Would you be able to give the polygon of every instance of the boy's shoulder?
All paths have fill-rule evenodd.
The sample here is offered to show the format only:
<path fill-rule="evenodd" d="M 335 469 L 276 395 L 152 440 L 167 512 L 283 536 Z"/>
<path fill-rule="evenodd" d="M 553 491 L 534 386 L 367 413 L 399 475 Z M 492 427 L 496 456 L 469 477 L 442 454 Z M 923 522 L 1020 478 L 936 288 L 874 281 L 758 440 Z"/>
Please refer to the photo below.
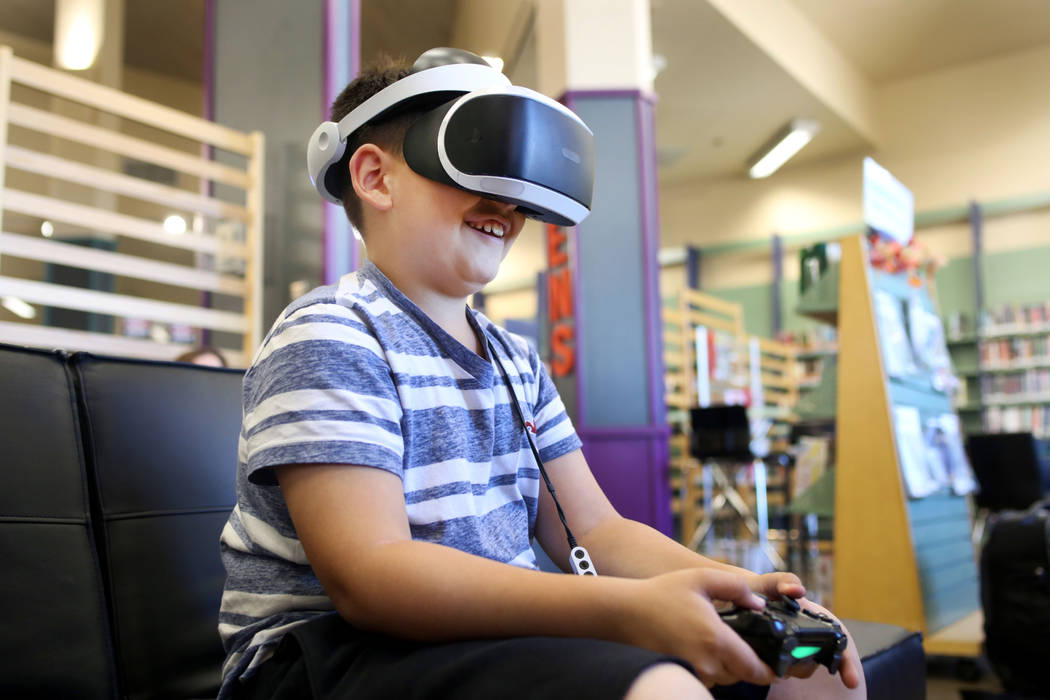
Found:
<path fill-rule="evenodd" d="M 346 340 L 348 333 L 367 346 L 375 345 L 375 340 L 364 336 L 372 336 L 371 327 L 377 318 L 390 316 L 399 312 L 376 283 L 361 269 L 343 276 L 337 283 L 318 287 L 289 303 L 274 322 L 259 348 L 251 364 L 253 368 L 279 349 L 289 344 L 312 340 Z"/>
<path fill-rule="evenodd" d="M 292 323 L 309 316 L 317 316 L 340 317 L 359 321 L 389 313 L 400 311 L 390 300 L 379 284 L 368 274 L 368 270 L 364 268 L 344 275 L 337 283 L 318 287 L 291 302 L 281 313 L 274 325 L 275 330 L 281 328 L 283 324 Z"/>

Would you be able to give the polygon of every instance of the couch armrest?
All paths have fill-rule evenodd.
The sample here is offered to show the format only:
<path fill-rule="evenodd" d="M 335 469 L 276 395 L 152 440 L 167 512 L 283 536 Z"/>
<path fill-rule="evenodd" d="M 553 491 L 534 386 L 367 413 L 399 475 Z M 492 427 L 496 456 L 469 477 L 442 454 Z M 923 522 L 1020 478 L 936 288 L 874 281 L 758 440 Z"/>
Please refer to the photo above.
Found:
<path fill-rule="evenodd" d="M 891 625 L 854 620 L 843 620 L 856 644 L 862 660 L 869 700 L 924 700 L 926 696 L 926 665 L 921 633 Z"/>

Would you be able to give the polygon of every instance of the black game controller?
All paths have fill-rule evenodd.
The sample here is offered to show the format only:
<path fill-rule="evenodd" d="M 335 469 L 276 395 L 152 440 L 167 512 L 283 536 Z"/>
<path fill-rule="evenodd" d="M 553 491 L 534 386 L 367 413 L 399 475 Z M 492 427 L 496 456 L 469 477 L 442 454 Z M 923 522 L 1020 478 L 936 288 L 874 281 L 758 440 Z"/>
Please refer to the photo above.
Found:
<path fill-rule="evenodd" d="M 736 608 L 720 613 L 722 620 L 741 636 L 754 650 L 761 660 L 771 667 L 777 676 L 784 677 L 791 666 L 808 661 L 813 661 L 826 667 L 832 675 L 839 670 L 844 652 L 847 646 L 847 638 L 838 623 L 825 615 L 801 609 L 797 601 L 791 598 L 784 597 L 779 600 L 768 602 L 763 610 Z"/>

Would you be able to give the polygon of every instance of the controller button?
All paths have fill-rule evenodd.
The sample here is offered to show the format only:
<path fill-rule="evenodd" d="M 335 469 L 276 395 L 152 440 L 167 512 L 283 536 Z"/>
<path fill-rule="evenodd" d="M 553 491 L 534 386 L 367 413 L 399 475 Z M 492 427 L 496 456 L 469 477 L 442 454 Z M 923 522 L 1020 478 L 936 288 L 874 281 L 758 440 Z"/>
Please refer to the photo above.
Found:
<path fill-rule="evenodd" d="M 581 561 L 578 565 L 580 569 L 584 570 L 586 571 L 589 567 L 589 563 L 586 561 Z"/>
<path fill-rule="evenodd" d="M 577 559 L 583 559 L 585 555 L 584 556 L 584 552 L 580 550 L 575 550 L 574 554 Z"/>

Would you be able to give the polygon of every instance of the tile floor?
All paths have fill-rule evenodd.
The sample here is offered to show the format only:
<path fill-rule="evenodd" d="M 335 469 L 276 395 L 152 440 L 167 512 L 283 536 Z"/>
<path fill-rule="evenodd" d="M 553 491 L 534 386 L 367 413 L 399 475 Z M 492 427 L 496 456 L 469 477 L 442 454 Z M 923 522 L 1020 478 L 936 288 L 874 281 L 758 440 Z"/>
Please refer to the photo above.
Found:
<path fill-rule="evenodd" d="M 977 661 L 977 671 L 981 674 L 978 678 L 971 680 L 963 680 L 958 676 L 965 675 L 965 669 L 960 669 L 957 660 L 945 658 L 930 658 L 927 664 L 927 700 L 962 700 L 961 690 L 978 690 L 993 693 L 1002 692 L 1001 685 L 984 660 Z"/>

